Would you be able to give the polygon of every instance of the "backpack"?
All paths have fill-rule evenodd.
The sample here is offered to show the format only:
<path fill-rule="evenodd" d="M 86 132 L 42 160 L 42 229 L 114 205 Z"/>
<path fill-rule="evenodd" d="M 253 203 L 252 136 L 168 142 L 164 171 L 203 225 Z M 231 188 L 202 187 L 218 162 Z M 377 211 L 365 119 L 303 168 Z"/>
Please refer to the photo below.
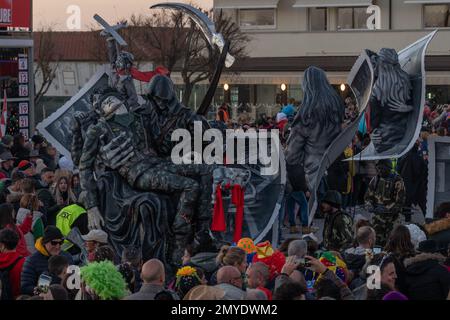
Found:
<path fill-rule="evenodd" d="M 1 293 L 0 300 L 14 300 L 14 297 L 12 291 L 12 287 L 10 281 L 10 271 L 12 270 L 22 257 L 18 257 L 11 265 L 5 268 L 1 269 L 0 270 Z"/>

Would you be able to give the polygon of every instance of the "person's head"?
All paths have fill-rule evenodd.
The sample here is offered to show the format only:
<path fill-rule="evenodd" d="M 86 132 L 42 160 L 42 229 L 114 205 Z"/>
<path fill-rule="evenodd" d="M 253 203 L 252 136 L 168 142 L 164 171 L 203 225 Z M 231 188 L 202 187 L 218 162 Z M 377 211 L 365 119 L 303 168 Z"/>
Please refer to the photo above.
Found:
<path fill-rule="evenodd" d="M 68 300 L 68 294 L 67 290 L 61 285 L 59 284 L 53 284 L 49 286 L 49 290 L 45 293 L 41 293 L 40 296 L 45 300 Z"/>
<path fill-rule="evenodd" d="M 191 266 L 185 266 L 178 270 L 176 276 L 175 290 L 182 300 L 186 294 L 193 288 L 199 285 L 203 284 L 201 279 L 198 273 L 196 268 Z"/>
<path fill-rule="evenodd" d="M 302 258 L 307 254 L 308 246 L 307 242 L 304 240 L 294 240 L 289 244 L 288 251 L 288 256 L 295 256 L 299 258 Z"/>
<path fill-rule="evenodd" d="M 72 188 L 74 188 L 80 185 L 80 178 L 79 174 L 73 174 L 72 178 L 71 183 Z"/>
<path fill-rule="evenodd" d="M 256 289 L 247 289 L 244 295 L 243 300 L 254 300 L 252 301 L 261 300 L 268 300 L 267 296 L 266 295 L 263 291 Z"/>
<path fill-rule="evenodd" d="M 23 135 L 21 134 L 16 134 L 14 137 L 14 146 L 20 146 L 24 147 L 25 143 L 25 139 Z"/>
<path fill-rule="evenodd" d="M 287 281 L 289 282 L 284 283 L 277 288 L 274 292 L 273 296 L 273 300 L 304 300 L 306 299 L 305 295 L 307 291 L 305 287 L 298 283 L 291 281 Z"/>
<path fill-rule="evenodd" d="M 410 230 L 404 225 L 397 225 L 391 233 L 385 248 L 386 252 L 394 253 L 402 256 L 414 254 L 415 250 L 414 246 L 411 240 Z"/>
<path fill-rule="evenodd" d="M 45 140 L 43 136 L 39 135 L 34 135 L 31 140 L 33 143 L 34 149 L 39 149 L 45 144 Z"/>
<path fill-rule="evenodd" d="M 320 278 L 315 284 L 314 286 L 316 290 L 316 296 L 317 300 L 320 300 L 324 298 L 328 299 L 337 300 L 341 300 L 340 290 L 338 286 L 332 281 L 329 279 L 324 278 Z"/>
<path fill-rule="evenodd" d="M 439 219 L 448 218 L 450 218 L 450 202 L 443 202 L 445 203 L 441 203 L 436 210 L 435 217 Z"/>
<path fill-rule="evenodd" d="M 89 231 L 89 233 L 85 235 L 82 236 L 82 238 L 85 242 L 85 247 L 88 252 L 89 253 L 93 252 L 99 247 L 107 244 L 108 242 L 108 235 L 105 231 L 101 230 L 94 229 L 94 230 Z"/>
<path fill-rule="evenodd" d="M 381 280 L 381 284 L 387 287 L 391 290 L 396 290 L 395 286 L 396 278 L 397 280 L 397 275 L 396 271 L 393 257 L 389 255 L 380 255 L 380 256 L 373 260 L 380 269 Z"/>
<path fill-rule="evenodd" d="M 141 274 L 141 279 L 143 280 L 144 284 L 154 284 L 163 286 L 165 282 L 165 270 L 164 265 L 160 260 L 156 259 L 152 259 L 143 264 Z"/>
<path fill-rule="evenodd" d="M 69 266 L 69 262 L 65 256 L 57 255 L 50 257 L 48 261 L 48 270 L 51 275 L 54 275 L 59 277 L 62 279 L 65 274 L 66 274 L 68 266 Z"/>
<path fill-rule="evenodd" d="M 139 247 L 135 246 L 128 246 L 127 248 L 126 246 L 122 252 L 122 263 L 128 263 L 134 268 L 137 270 L 141 270 L 142 264 L 142 253 Z"/>
<path fill-rule="evenodd" d="M 321 208 L 322 212 L 326 213 L 330 213 L 340 208 L 342 204 L 342 199 L 341 194 L 337 191 L 333 190 L 329 190 L 324 197 L 321 202 Z"/>
<path fill-rule="evenodd" d="M 25 173 L 26 176 L 31 177 L 35 175 L 36 173 L 34 165 L 30 161 L 24 160 L 22 160 L 18 165 L 18 169 Z"/>
<path fill-rule="evenodd" d="M 103 246 L 98 246 L 94 251 L 94 261 L 98 262 L 105 261 L 109 261 L 113 263 L 114 263 L 115 259 L 115 253 L 113 249 L 107 245 L 101 245 Z"/>
<path fill-rule="evenodd" d="M 5 228 L 0 230 L 0 253 L 10 252 L 15 250 L 19 241 L 19 236 L 17 232 L 12 230 L 8 228 Z"/>
<path fill-rule="evenodd" d="M 41 172 L 41 178 L 42 182 L 43 182 L 48 186 L 52 185 L 54 181 L 55 174 L 54 171 L 48 168 L 43 168 Z"/>
<path fill-rule="evenodd" d="M 57 187 L 59 191 L 63 193 L 68 191 L 69 187 L 68 180 L 68 178 L 64 176 L 63 176 L 59 178 L 57 182 Z"/>
<path fill-rule="evenodd" d="M 26 176 L 25 175 L 25 174 L 16 168 L 16 169 L 13 170 L 11 177 L 12 182 L 11 189 L 16 192 L 22 191 L 21 190 L 21 186 L 22 180 L 24 180 Z"/>
<path fill-rule="evenodd" d="M 133 292 L 135 284 L 135 274 L 133 270 L 131 265 L 128 263 L 123 263 L 118 266 L 118 270 L 122 275 L 127 284 L 128 288 L 131 292 Z"/>
<path fill-rule="evenodd" d="M 356 239 L 359 245 L 360 246 L 366 248 L 373 248 L 375 244 L 376 240 L 376 233 L 374 229 L 368 226 L 364 226 L 360 228 L 357 231 Z"/>
<path fill-rule="evenodd" d="M 305 69 L 302 87 L 303 87 L 304 96 L 299 114 L 294 122 L 299 121 L 305 126 L 316 125 L 317 122 L 324 127 L 332 124 L 335 125 L 339 125 L 343 122 L 345 109 L 345 105 L 343 100 L 333 87 L 329 83 L 326 73 L 321 69 L 314 66 Z"/>
<path fill-rule="evenodd" d="M 270 274 L 269 267 L 265 264 L 261 262 L 258 262 L 251 264 L 246 273 L 247 277 L 247 284 L 249 288 L 252 288 L 265 287 L 268 280 L 269 280 Z"/>
<path fill-rule="evenodd" d="M 2 168 L 8 171 L 12 169 L 14 166 L 14 159 L 15 159 L 12 155 L 10 151 L 4 151 L 4 152 L 0 154 L 1 164 Z"/>
<path fill-rule="evenodd" d="M 247 267 L 246 252 L 242 249 L 238 247 L 232 247 L 225 245 L 221 249 L 217 257 L 216 262 L 219 265 L 229 266 L 233 266 L 237 268 L 241 273 L 244 273 Z"/>
<path fill-rule="evenodd" d="M 378 175 L 384 178 L 388 177 L 391 173 L 392 169 L 392 163 L 390 160 L 386 159 L 384 160 L 380 160 L 376 163 L 376 167 Z"/>
<path fill-rule="evenodd" d="M 60 254 L 61 252 L 61 248 L 63 244 L 64 241 L 64 237 L 60 230 L 57 227 L 49 225 L 51 226 L 47 226 L 45 230 L 44 229 L 44 234 L 42 238 L 42 243 L 50 256 L 55 256 Z"/>
<path fill-rule="evenodd" d="M 21 188 L 21 193 L 31 194 L 35 193 L 35 183 L 34 179 L 30 178 L 26 178 L 21 181 L 20 189 Z"/>
<path fill-rule="evenodd" d="M 233 266 L 228 265 L 220 268 L 217 273 L 217 283 L 220 284 L 229 284 L 239 288 L 242 289 L 243 285 L 243 282 L 242 275 L 239 269 Z"/>
<path fill-rule="evenodd" d="M 0 229 L 2 229 L 9 225 L 14 225 L 15 223 L 14 219 L 15 215 L 15 211 L 13 206 L 11 204 L 7 203 L 2 203 L 4 204 L 0 204 Z"/>
<path fill-rule="evenodd" d="M 23 208 L 27 209 L 31 211 L 35 211 L 39 210 L 39 207 L 40 205 L 38 197 L 35 194 L 27 193 L 21 197 L 20 203 L 20 207 Z"/>
<path fill-rule="evenodd" d="M 306 234 L 308 235 L 303 235 L 302 238 L 304 240 L 307 242 L 307 251 L 309 256 L 314 256 L 317 251 L 319 248 L 319 241 L 315 235 L 313 234 Z"/>

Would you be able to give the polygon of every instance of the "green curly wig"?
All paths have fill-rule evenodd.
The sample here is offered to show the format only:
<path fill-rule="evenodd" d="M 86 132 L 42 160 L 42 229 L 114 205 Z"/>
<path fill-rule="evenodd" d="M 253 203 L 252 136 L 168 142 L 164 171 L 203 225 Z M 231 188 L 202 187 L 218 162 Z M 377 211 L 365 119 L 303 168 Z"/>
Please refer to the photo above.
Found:
<path fill-rule="evenodd" d="M 121 274 L 116 268 L 112 262 L 108 261 L 103 261 L 97 262 L 90 263 L 80 269 L 81 276 L 85 283 L 103 300 L 122 299 L 126 294 L 126 283 Z"/>

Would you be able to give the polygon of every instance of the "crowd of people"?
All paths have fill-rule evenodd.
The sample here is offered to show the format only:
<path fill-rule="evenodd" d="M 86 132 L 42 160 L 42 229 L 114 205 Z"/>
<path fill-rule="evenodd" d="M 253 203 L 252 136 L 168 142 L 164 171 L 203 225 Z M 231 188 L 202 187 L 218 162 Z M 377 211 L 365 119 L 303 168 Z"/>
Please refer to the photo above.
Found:
<path fill-rule="evenodd" d="M 6 300 L 20 299 L 41 300 L 335 300 L 382 300 L 449 299 L 450 279 L 449 241 L 450 237 L 450 203 L 443 203 L 438 209 L 433 220 L 421 225 L 410 223 L 411 207 L 416 204 L 425 213 L 427 138 L 431 135 L 449 135 L 450 107 L 426 105 L 422 133 L 414 148 L 404 157 L 396 161 L 372 162 L 336 161 L 319 191 L 320 212 L 325 220 L 322 241 L 314 233 L 318 231 L 308 225 L 307 200 L 311 194 L 287 189 L 280 217 L 287 222 L 293 235 L 279 246 L 266 242 L 255 244 L 249 237 L 222 247 L 219 252 L 196 252 L 188 245 L 176 274 L 171 276 L 162 262 L 156 259 L 143 262 L 141 248 L 128 247 L 119 256 L 108 242 L 108 234 L 101 230 L 90 230 L 78 173 L 70 159 L 61 155 L 38 134 L 27 142 L 21 135 L 2 137 L 0 148 L 0 298 Z M 252 123 L 241 123 L 240 129 L 279 129 L 284 145 L 289 137 L 289 128 L 299 106 L 292 98 L 274 118 L 263 117 Z M 339 160 L 353 157 L 370 143 L 370 129 L 363 120 L 357 135 Z M 87 262 L 81 258 L 80 249 L 66 238 L 75 227 L 80 231 L 87 254 Z M 345 210 L 359 205 L 370 206 L 374 214 L 371 220 L 352 216 Z M 350 97 L 346 102 L 346 122 L 355 120 L 358 113 Z M 216 121 L 230 125 L 228 109 L 224 105 L 218 112 Z M 389 196 L 378 197 L 380 184 L 389 189 Z M 392 215 L 387 215 L 377 211 L 380 206 L 388 207 Z M 381 277 L 372 279 L 373 265 L 379 270 Z M 74 285 L 73 278 L 80 275 L 79 285 Z M 404 223 L 398 223 L 400 216 L 405 216 Z M 296 226 L 300 220 L 301 230 Z"/>

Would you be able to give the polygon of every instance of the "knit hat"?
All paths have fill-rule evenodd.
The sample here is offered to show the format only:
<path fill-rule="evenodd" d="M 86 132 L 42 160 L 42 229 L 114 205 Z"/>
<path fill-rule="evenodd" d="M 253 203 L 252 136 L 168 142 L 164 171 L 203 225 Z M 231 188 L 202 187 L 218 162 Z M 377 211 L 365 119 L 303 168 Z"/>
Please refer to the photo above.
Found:
<path fill-rule="evenodd" d="M 18 167 L 19 170 L 24 171 L 32 167 L 33 166 L 32 163 L 26 160 L 23 160 L 19 162 Z"/>
<path fill-rule="evenodd" d="M 82 279 L 102 300 L 122 299 L 126 294 L 126 283 L 122 275 L 116 268 L 112 262 L 108 261 L 103 261 L 99 262 L 93 262 L 81 268 L 80 271 Z"/>
<path fill-rule="evenodd" d="M 74 168 L 74 165 L 72 161 L 68 158 L 64 156 L 60 158 L 58 162 L 59 167 L 64 170 L 68 170 L 72 172 Z"/>
<path fill-rule="evenodd" d="M 43 238 L 42 239 L 42 243 L 45 244 L 49 242 L 57 239 L 59 240 L 63 240 L 64 238 L 63 234 L 61 232 L 57 227 L 53 226 L 47 226 L 44 232 Z"/>
<path fill-rule="evenodd" d="M 429 239 L 431 240 L 426 240 L 419 243 L 418 246 L 417 251 L 418 251 L 422 253 L 434 253 L 439 252 L 439 248 L 438 244 L 435 240 Z"/>
<path fill-rule="evenodd" d="M 411 241 L 414 246 L 415 249 L 417 249 L 420 242 L 421 242 L 427 239 L 426 235 L 417 225 L 413 224 L 408 224 L 410 225 L 406 225 L 410 233 L 410 235 Z"/>
<path fill-rule="evenodd" d="M 386 301 L 393 300 L 405 301 L 409 299 L 406 296 L 399 292 L 395 291 L 391 291 L 384 296 L 382 300 Z"/>

